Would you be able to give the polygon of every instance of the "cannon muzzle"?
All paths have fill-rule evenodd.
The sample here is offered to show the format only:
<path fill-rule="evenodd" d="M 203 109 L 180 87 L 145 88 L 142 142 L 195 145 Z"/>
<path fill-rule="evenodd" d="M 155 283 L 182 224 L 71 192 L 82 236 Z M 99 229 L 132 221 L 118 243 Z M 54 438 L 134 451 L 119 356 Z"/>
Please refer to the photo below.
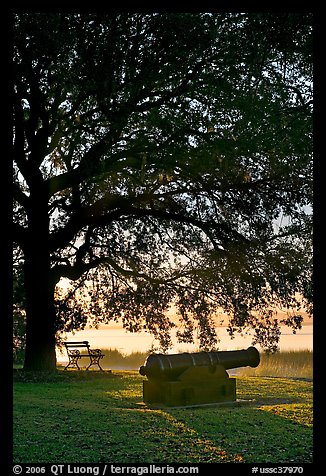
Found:
<path fill-rule="evenodd" d="M 149 355 L 144 365 L 139 368 L 139 373 L 144 376 L 146 375 L 149 380 L 159 380 L 172 381 L 177 380 L 180 375 L 186 370 L 192 367 L 198 367 L 202 366 L 211 367 L 221 366 L 226 370 L 245 366 L 256 367 L 259 365 L 260 357 L 258 350 L 254 347 L 249 347 L 248 349 L 229 351 L 205 352 L 173 354 L 169 355 L 161 354 L 153 354 Z"/>

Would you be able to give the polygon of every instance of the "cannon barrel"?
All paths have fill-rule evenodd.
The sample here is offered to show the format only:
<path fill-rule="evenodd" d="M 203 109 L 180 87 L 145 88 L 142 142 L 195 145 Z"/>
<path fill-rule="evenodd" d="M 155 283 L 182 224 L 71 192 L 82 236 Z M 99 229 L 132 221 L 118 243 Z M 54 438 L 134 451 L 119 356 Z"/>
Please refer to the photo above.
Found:
<path fill-rule="evenodd" d="M 167 380 L 171 381 L 175 380 L 186 370 L 191 367 L 209 366 L 213 367 L 217 365 L 221 366 L 226 370 L 244 366 L 257 367 L 260 361 L 259 351 L 254 347 L 249 347 L 248 349 L 228 351 L 204 352 L 173 354 L 169 355 L 161 354 L 153 354 L 149 355 L 144 365 L 139 368 L 139 373 L 144 376 L 146 375 L 149 380 Z"/>

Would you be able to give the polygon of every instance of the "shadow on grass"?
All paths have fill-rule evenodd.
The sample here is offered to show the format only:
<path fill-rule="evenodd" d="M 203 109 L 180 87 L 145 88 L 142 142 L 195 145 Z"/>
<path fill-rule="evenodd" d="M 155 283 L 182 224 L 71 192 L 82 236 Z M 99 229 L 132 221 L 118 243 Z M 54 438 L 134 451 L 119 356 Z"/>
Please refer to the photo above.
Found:
<path fill-rule="evenodd" d="M 312 403 L 309 397 L 311 393 L 311 382 L 278 380 L 268 379 L 270 395 L 266 387 L 266 379 L 245 379 L 242 383 L 242 391 L 249 398 L 251 385 L 247 389 L 245 385 L 255 383 L 259 393 L 259 382 L 262 381 L 260 398 L 242 405 L 220 406 L 216 405 L 182 408 L 171 408 L 165 407 L 155 408 L 137 403 L 136 396 L 131 396 L 126 389 L 110 395 L 118 409 L 128 409 L 138 415 L 141 420 L 145 420 L 150 414 L 155 418 L 163 418 L 172 427 L 174 432 L 193 436 L 193 445 L 197 445 L 201 453 L 200 462 L 212 462 L 219 454 L 217 461 L 222 462 L 231 461 L 235 462 L 262 463 L 311 463 L 313 454 L 312 427 Z M 154 428 L 146 433 L 146 437 L 159 438 L 158 430 Z"/>
<path fill-rule="evenodd" d="M 40 383 L 51 383 L 67 381 L 72 381 L 70 382 L 78 381 L 82 381 L 97 380 L 109 378 L 115 378 L 121 376 L 120 374 L 114 373 L 110 370 L 106 370 L 102 371 L 98 370 L 66 370 L 58 369 L 54 371 L 26 371 L 22 369 L 13 369 L 13 382 Z"/>
<path fill-rule="evenodd" d="M 241 397 L 255 398 L 256 402 L 242 407 L 204 407 L 180 409 L 174 408 L 151 409 L 138 405 L 142 400 L 142 378 L 134 372 L 114 372 L 110 374 L 94 371 L 70 371 L 57 374 L 53 378 L 60 379 L 45 385 L 40 380 L 33 385 L 22 385 L 20 380 L 15 387 L 15 425 L 14 448 L 15 462 L 92 463 L 111 461 L 115 463 L 197 463 L 248 462 L 289 463 L 298 464 L 312 461 L 312 433 L 310 421 L 311 409 L 308 399 L 308 383 L 255 378 L 239 378 L 239 393 Z"/>
<path fill-rule="evenodd" d="M 305 463 L 312 462 L 312 431 L 310 427 L 302 423 L 300 417 L 298 419 L 295 409 L 291 415 L 292 405 L 288 409 L 286 405 L 269 407 L 267 412 L 263 407 L 250 406 L 246 407 L 232 408 L 219 408 L 201 411 L 170 410 L 167 412 L 191 428 L 203 438 L 218 446 L 228 453 L 230 452 L 241 457 L 243 462 Z"/>

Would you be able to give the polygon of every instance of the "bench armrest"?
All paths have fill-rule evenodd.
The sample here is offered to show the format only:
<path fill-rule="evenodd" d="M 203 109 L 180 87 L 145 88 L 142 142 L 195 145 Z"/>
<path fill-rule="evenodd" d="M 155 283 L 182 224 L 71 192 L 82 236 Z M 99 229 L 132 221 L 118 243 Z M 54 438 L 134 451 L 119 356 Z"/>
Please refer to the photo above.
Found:
<path fill-rule="evenodd" d="M 79 355 L 80 355 L 80 350 L 76 349 L 71 349 L 67 348 L 67 352 L 68 356 L 75 357 Z"/>
<path fill-rule="evenodd" d="M 101 350 L 102 349 L 89 349 L 89 354 L 92 355 L 102 355 L 104 356 L 104 353 L 103 355 Z"/>

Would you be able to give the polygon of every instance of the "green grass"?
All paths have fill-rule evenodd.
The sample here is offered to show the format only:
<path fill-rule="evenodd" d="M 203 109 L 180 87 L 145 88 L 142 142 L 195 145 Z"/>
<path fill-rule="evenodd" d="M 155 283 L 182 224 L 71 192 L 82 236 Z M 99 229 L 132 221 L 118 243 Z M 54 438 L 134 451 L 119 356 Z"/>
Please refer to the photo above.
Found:
<path fill-rule="evenodd" d="M 110 349 L 101 349 L 105 356 L 101 360 L 101 367 L 109 369 L 129 369 L 135 370 L 139 368 L 144 362 L 149 354 L 149 352 L 137 352 L 135 351 L 129 354 L 125 354 L 116 349 L 108 348 Z"/>
<path fill-rule="evenodd" d="M 186 408 L 182 409 L 151 409 L 139 404 L 142 400 L 142 378 L 137 372 L 127 371 L 100 372 L 94 371 L 73 371 L 44 374 L 39 378 L 16 370 L 14 382 L 14 463 L 98 463 L 102 462 L 123 463 L 173 463 L 242 462 L 289 463 L 298 464 L 312 461 L 312 381 L 294 379 L 259 377 L 237 377 L 237 396 L 241 399 L 255 399 L 250 403 L 242 406 Z"/>
<path fill-rule="evenodd" d="M 240 375 L 247 376 L 267 376 L 299 378 L 313 378 L 313 352 L 309 350 L 298 351 L 294 350 L 292 351 L 284 351 L 271 354 L 261 353 L 261 360 L 259 366 L 256 368 L 245 367 L 241 369 Z"/>

